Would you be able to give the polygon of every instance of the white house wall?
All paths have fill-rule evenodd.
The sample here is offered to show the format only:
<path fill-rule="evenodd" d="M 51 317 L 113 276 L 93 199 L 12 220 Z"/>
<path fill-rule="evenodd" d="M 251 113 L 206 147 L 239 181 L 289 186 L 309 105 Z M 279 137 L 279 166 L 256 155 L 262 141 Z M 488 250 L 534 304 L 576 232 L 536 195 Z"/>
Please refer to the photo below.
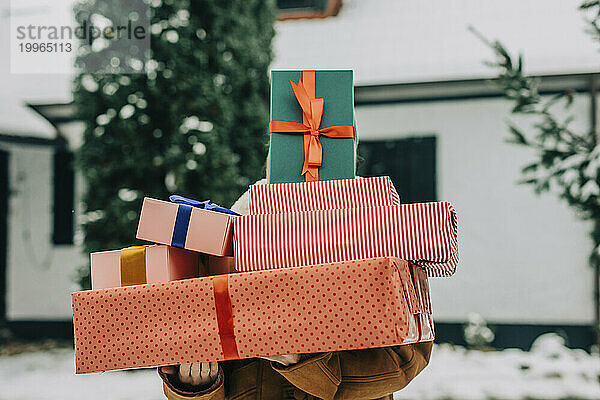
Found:
<path fill-rule="evenodd" d="M 434 134 L 437 138 L 438 199 L 454 202 L 459 218 L 459 248 L 461 260 L 457 273 L 451 279 L 435 278 L 431 283 L 434 311 L 437 320 L 447 322 L 465 321 L 468 312 L 477 312 L 487 319 L 499 323 L 535 323 L 546 324 L 591 323 L 593 298 L 592 270 L 586 265 L 592 245 L 587 235 L 592 225 L 577 220 L 573 211 L 553 194 L 534 195 L 532 187 L 515 184 L 520 176 L 520 167 L 534 160 L 531 151 L 504 142 L 508 135 L 506 125 L 510 104 L 502 99 L 477 99 L 471 100 L 368 106 L 356 107 L 357 124 L 361 140 L 397 138 Z M 585 131 L 589 121 L 589 101 L 580 97 L 571 110 L 577 121 L 572 127 Z"/>
<path fill-rule="evenodd" d="M 322 19 L 280 21 L 276 26 L 277 34 L 274 41 L 275 58 L 273 68 L 309 69 L 318 68 L 354 68 L 356 84 L 414 82 L 488 76 L 494 74 L 482 61 L 494 59 L 491 49 L 467 29 L 472 25 L 491 40 L 500 39 L 512 52 L 524 51 L 527 71 L 533 74 L 541 74 L 597 71 L 600 60 L 597 44 L 586 31 L 585 14 L 578 10 L 581 0 L 515 0 L 493 1 L 469 0 L 344 0 L 339 16 Z"/>
<path fill-rule="evenodd" d="M 76 269 L 86 263 L 86 258 L 79 247 L 67 245 L 54 246 L 52 242 L 53 148 L 38 146 L 15 146 L 6 146 L 10 153 L 9 172 L 9 181 L 11 192 L 9 200 L 7 290 L 7 320 L 71 320 L 70 293 L 79 289 L 75 283 Z"/>

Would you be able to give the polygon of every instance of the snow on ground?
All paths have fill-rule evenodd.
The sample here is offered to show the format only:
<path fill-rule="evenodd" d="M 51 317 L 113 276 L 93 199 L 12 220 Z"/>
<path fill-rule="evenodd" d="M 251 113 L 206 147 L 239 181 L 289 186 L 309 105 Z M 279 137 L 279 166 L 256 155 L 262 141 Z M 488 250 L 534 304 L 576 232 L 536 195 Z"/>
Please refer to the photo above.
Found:
<path fill-rule="evenodd" d="M 122 371 L 83 375 L 75 375 L 73 353 L 72 349 L 55 349 L 57 350 L 41 351 L 0 357 L 0 400 L 59 400 L 122 400 L 129 399 L 159 400 L 166 399 L 162 393 L 161 380 L 155 370 Z"/>
<path fill-rule="evenodd" d="M 565 347 L 563 338 L 555 334 L 547 334 L 539 337 L 532 346 L 531 351 L 527 352 L 517 349 L 508 349 L 501 351 L 482 352 L 446 345 L 435 345 L 429 366 L 403 390 L 395 394 L 395 400 L 422 400 L 457 399 L 464 400 L 500 399 L 504 400 L 521 399 L 551 400 L 560 399 L 585 399 L 596 400 L 600 399 L 600 357 L 578 349 L 574 350 Z"/>
<path fill-rule="evenodd" d="M 485 352 L 468 350 L 448 345 L 435 345 L 430 365 L 409 386 L 395 395 L 395 399 L 408 400 L 439 400 L 443 399 L 474 400 L 500 399 L 504 400 L 521 399 L 551 400 L 568 398 L 596 400 L 600 399 L 600 359 L 598 355 L 592 356 L 582 350 L 569 350 L 558 335 L 548 334 L 537 339 L 530 352 L 513 349 Z M 69 349 L 56 349 L 0 357 L 0 400 L 37 400 L 54 399 L 119 400 L 138 398 L 148 400 L 164 399 L 160 379 L 154 370 L 108 372 L 99 374 L 74 375 L 73 352 Z"/>

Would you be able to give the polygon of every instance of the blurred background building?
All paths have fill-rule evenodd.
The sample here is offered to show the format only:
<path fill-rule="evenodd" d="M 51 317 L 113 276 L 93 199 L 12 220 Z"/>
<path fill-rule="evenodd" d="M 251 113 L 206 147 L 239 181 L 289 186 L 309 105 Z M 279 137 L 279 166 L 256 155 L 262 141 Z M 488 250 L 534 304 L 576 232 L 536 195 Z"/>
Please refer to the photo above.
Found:
<path fill-rule="evenodd" d="M 523 51 L 527 58 L 528 73 L 542 77 L 542 92 L 548 96 L 568 90 L 578 93 L 570 113 L 575 116 L 574 126 L 586 131 L 592 123 L 594 82 L 600 71 L 600 53 L 585 31 L 584 17 L 577 9 L 580 1 L 538 0 L 507 2 L 453 1 L 279 0 L 280 20 L 276 26 L 274 68 L 304 69 L 349 68 L 355 71 L 356 118 L 360 142 L 360 175 L 391 175 L 404 202 L 445 200 L 453 202 L 459 214 L 461 264 L 454 278 L 430 280 L 438 340 L 464 343 L 463 327 L 470 312 L 480 314 L 495 331 L 494 347 L 528 347 L 540 333 L 555 331 L 565 335 L 570 346 L 588 348 L 593 341 L 593 272 L 586 261 L 592 245 L 588 237 L 591 226 L 578 220 L 572 210 L 552 195 L 536 196 L 530 187 L 517 185 L 521 167 L 532 157 L 530 151 L 505 143 L 510 105 L 488 79 L 495 73 L 482 63 L 493 56 L 492 51 L 467 29 L 471 25 L 488 37 L 501 39 L 510 49 Z M 71 336 L 70 293 L 76 289 L 75 272 L 87 259 L 81 250 L 79 194 L 85 184 L 71 166 L 72 152 L 80 144 L 81 124 L 74 120 L 70 95 L 72 75 L 12 75 L 7 60 L 0 62 L 1 101 L 0 106 L 0 321 L 18 337 Z M 0 52 L 8 54 L 9 1 L 1 0 L 0 9 L 3 33 L 0 37 Z M 51 11 L 68 14 L 69 7 Z"/>

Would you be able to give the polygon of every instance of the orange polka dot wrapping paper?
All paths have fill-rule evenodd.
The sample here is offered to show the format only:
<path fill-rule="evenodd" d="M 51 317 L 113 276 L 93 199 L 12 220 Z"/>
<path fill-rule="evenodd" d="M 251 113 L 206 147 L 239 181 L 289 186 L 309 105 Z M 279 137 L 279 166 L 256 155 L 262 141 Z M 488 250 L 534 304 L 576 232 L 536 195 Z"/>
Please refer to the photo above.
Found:
<path fill-rule="evenodd" d="M 226 359 L 233 358 L 224 354 L 224 325 L 229 322 L 238 358 L 242 358 L 380 347 L 433 340 L 433 325 L 431 319 L 427 278 L 422 269 L 395 258 L 370 259 L 310 266 L 231 274 L 141 285 L 75 292 L 72 297 L 75 340 L 76 374 Z M 230 310 L 229 321 L 219 320 L 217 298 L 213 280 L 226 278 Z"/>

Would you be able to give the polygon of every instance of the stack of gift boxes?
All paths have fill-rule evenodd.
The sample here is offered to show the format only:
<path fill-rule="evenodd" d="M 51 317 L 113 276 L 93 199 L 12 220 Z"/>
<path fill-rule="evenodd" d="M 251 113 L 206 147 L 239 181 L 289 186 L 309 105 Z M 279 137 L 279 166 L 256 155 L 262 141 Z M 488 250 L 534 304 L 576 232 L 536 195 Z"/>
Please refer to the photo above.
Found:
<path fill-rule="evenodd" d="M 76 292 L 72 296 L 76 354 L 76 373 L 83 373 L 196 362 L 389 346 L 434 340 L 427 276 L 451 276 L 458 262 L 456 213 L 448 202 L 402 204 L 389 177 L 354 178 L 356 137 L 353 114 L 353 71 L 272 71 L 269 183 L 250 186 L 249 215 L 240 215 L 207 201 L 201 202 L 174 195 L 167 201 L 144 198 L 136 237 L 156 244 L 91 254 L 92 290 Z"/>

